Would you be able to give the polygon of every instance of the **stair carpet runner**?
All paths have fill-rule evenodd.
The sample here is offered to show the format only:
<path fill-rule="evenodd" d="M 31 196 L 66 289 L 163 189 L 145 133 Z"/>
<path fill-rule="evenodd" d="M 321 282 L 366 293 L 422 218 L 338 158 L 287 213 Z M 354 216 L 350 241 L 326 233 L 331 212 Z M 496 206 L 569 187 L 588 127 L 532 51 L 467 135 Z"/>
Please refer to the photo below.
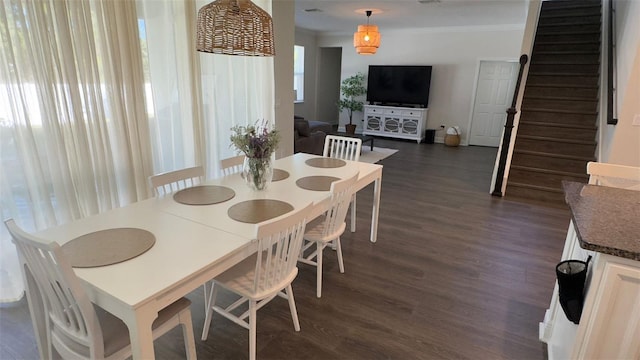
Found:
<path fill-rule="evenodd" d="M 543 1 L 526 84 L 515 145 L 505 193 L 506 198 L 524 198 L 557 204 L 565 204 L 561 180 L 587 182 L 586 163 L 595 159 L 598 113 L 601 23 L 601 0 L 553 0 Z"/>

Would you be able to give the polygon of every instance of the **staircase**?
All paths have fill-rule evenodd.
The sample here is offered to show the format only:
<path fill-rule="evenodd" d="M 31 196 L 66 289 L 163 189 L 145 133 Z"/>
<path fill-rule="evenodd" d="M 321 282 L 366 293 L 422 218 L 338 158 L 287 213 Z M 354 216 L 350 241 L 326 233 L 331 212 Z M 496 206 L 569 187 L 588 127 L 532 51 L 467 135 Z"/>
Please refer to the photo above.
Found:
<path fill-rule="evenodd" d="M 562 180 L 587 182 L 586 163 L 595 160 L 597 131 L 600 58 L 601 14 L 601 0 L 553 0 L 543 1 L 522 105 L 520 120 L 505 195 L 509 198 L 523 198 L 560 204 L 564 204 L 564 197 L 561 184 Z"/>

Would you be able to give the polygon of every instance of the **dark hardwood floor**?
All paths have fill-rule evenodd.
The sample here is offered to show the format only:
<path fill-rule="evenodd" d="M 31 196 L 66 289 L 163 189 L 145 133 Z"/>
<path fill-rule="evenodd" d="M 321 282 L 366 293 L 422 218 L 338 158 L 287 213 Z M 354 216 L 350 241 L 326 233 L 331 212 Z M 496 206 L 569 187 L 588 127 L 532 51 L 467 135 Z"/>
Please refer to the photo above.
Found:
<path fill-rule="evenodd" d="M 545 359 L 545 345 L 538 340 L 538 326 L 550 301 L 555 278 L 554 266 L 559 261 L 569 220 L 568 209 L 514 201 L 489 196 L 489 185 L 497 149 L 480 147 L 446 147 L 441 144 L 418 144 L 409 141 L 376 139 L 376 146 L 400 149 L 397 153 L 381 162 L 384 166 L 378 243 L 369 243 L 372 185 L 358 194 L 358 231 L 342 237 L 346 273 L 339 274 L 335 252 L 325 248 L 323 298 L 315 298 L 315 269 L 303 264 L 293 285 L 302 332 L 294 332 L 286 300 L 277 298 L 258 312 L 258 357 L 262 359 Z M 215 314 L 208 339 L 204 341 L 199 340 L 203 322 L 203 297 L 200 289 L 190 294 L 198 356 L 202 359 L 240 359 L 248 357 L 248 331 Z M 0 308 L 0 359 L 32 359 L 38 356 L 26 301 L 19 304 Z M 158 359 L 184 358 L 181 330 L 174 330 L 154 343 Z"/>

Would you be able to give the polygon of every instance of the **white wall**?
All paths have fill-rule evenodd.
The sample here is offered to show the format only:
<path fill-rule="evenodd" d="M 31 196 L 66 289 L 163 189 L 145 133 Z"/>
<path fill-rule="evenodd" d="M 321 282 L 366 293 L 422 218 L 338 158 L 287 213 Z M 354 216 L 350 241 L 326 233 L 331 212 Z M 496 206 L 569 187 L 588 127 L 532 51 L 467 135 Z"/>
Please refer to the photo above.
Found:
<path fill-rule="evenodd" d="M 352 35 L 338 36 L 318 36 L 318 47 L 342 47 L 342 79 L 359 72 L 367 73 L 369 65 L 433 65 L 427 128 L 437 129 L 441 123 L 447 126 L 459 125 L 463 133 L 462 144 L 468 144 L 468 127 L 473 96 L 473 90 L 479 60 L 515 60 L 519 58 L 524 26 L 504 27 L 479 27 L 424 29 L 417 29 L 410 31 L 385 31 L 381 29 L 382 38 L 380 47 L 375 55 L 369 56 L 357 55 L 353 46 Z M 361 129 L 363 113 L 355 113 L 354 118 Z M 442 131 L 437 131 L 436 141 L 442 142 L 444 135 Z M 347 115 L 343 113 L 340 120 L 341 125 L 348 122 Z"/>
<path fill-rule="evenodd" d="M 272 3 L 272 12 L 275 41 L 274 39 L 276 55 L 274 61 L 275 126 L 281 135 L 281 142 L 276 153 L 277 158 L 293 154 L 293 115 L 294 111 L 293 106 L 293 75 L 294 29 L 293 23 L 295 7 L 294 3 L 288 0 L 274 0 Z"/>
<path fill-rule="evenodd" d="M 640 1 L 634 0 L 617 0 L 616 4 L 617 74 L 618 124 L 614 126 L 610 125 L 605 129 L 606 133 L 604 138 L 605 156 L 601 161 L 630 166 L 640 166 L 640 126 L 632 126 L 634 116 L 640 116 Z"/>
<path fill-rule="evenodd" d="M 640 44 L 640 1 L 636 0 L 615 0 L 616 10 L 616 24 L 617 52 L 618 58 L 617 65 L 619 77 L 618 84 L 621 90 L 618 94 L 619 100 L 622 100 L 628 82 L 631 81 L 628 74 L 631 74 L 637 49 Z"/>
<path fill-rule="evenodd" d="M 305 119 L 315 120 L 317 115 L 316 110 L 317 103 L 316 98 L 316 82 L 317 60 L 317 38 L 315 32 L 299 28 L 295 28 L 295 45 L 304 46 L 305 50 L 304 69 L 305 67 L 304 86 L 304 101 L 300 103 L 296 103 L 294 106 L 295 115 L 303 116 Z"/>

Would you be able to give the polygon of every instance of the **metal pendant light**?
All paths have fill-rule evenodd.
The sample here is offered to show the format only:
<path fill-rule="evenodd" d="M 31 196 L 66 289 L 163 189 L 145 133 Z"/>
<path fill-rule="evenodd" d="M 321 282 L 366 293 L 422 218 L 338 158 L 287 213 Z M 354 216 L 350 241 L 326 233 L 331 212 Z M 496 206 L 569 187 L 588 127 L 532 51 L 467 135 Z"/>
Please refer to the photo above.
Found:
<path fill-rule="evenodd" d="M 197 26 L 197 36 L 196 47 L 197 51 L 221 54 L 249 56 L 274 56 L 275 54 L 272 18 L 268 13 L 249 0 L 217 0 L 200 8 L 198 13 Z"/>
<path fill-rule="evenodd" d="M 375 54 L 380 44 L 381 37 L 378 30 L 378 26 L 369 24 L 369 18 L 372 13 L 371 9 L 366 11 L 367 21 L 367 25 L 358 25 L 357 32 L 354 33 L 354 46 L 358 54 L 365 55 L 370 55 Z"/>

